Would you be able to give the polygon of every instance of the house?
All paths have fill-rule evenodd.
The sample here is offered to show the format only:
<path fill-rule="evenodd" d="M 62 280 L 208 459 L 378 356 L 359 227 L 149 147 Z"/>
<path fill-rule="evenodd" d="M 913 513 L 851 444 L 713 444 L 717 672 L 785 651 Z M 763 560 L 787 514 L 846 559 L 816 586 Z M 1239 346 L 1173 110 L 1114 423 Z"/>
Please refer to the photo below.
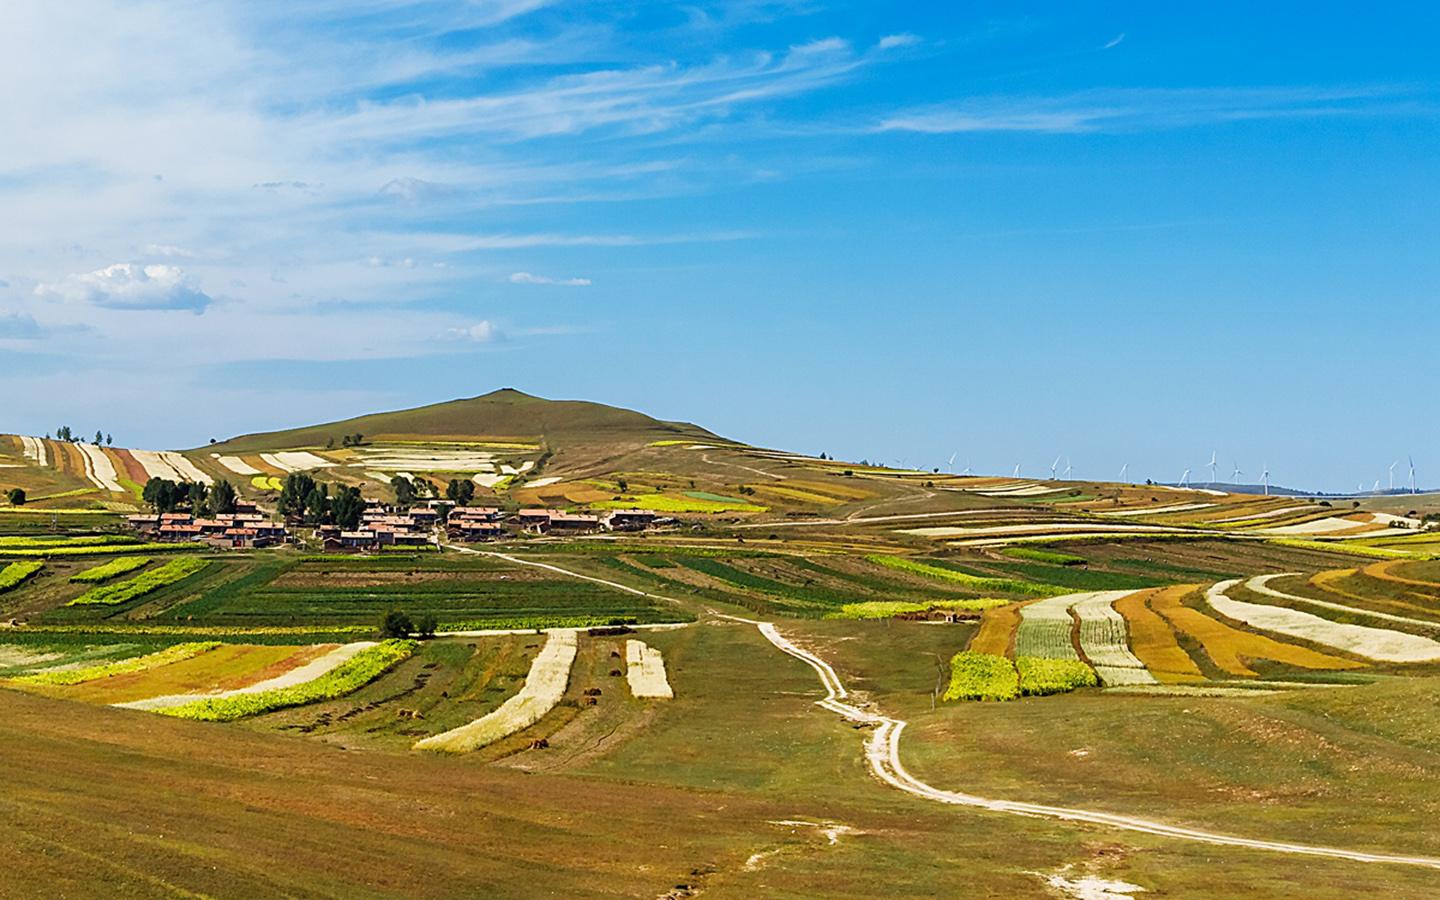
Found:
<path fill-rule="evenodd" d="M 129 527 L 142 534 L 148 535 L 156 532 L 160 526 L 160 517 L 156 515 L 139 514 L 126 516 Z"/>
<path fill-rule="evenodd" d="M 640 509 L 629 509 L 627 510 L 614 510 L 608 513 L 602 518 L 601 522 L 606 529 L 614 531 L 635 531 L 642 530 L 653 525 L 659 517 L 657 512 Z"/>
<path fill-rule="evenodd" d="M 369 530 L 357 530 L 355 531 L 341 531 L 338 536 L 341 546 L 347 549 L 357 550 L 372 549 L 378 548 L 378 542 L 376 532 Z"/>
<path fill-rule="evenodd" d="M 550 518 L 549 532 L 581 533 L 600 530 L 600 520 L 598 516 L 583 514 L 569 514 L 561 512 L 553 512 Z"/>
<path fill-rule="evenodd" d="M 203 536 L 203 531 L 200 526 L 190 523 L 182 524 L 166 524 L 159 527 L 158 535 L 161 540 L 180 541 L 187 541 L 197 539 Z"/>
<path fill-rule="evenodd" d="M 516 520 L 523 529 L 537 533 L 543 533 L 550 530 L 552 511 L 546 508 L 527 508 L 519 510 L 516 516 Z"/>
<path fill-rule="evenodd" d="M 471 542 L 498 539 L 510 535 L 507 529 L 497 522 L 470 520 L 452 521 L 447 527 L 447 533 L 452 540 Z"/>

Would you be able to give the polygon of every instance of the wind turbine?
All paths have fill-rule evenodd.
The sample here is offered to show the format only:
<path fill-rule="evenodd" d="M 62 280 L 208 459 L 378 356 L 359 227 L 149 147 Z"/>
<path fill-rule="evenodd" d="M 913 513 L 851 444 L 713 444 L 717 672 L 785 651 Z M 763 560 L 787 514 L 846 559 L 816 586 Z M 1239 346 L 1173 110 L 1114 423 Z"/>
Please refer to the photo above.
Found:
<path fill-rule="evenodd" d="M 1413 456 L 1408 457 L 1409 467 L 1409 480 L 1412 496 L 1418 493 L 1416 481 L 1415 468 L 1413 461 Z"/>
<path fill-rule="evenodd" d="M 1066 460 L 1066 466 L 1063 473 L 1063 478 L 1069 481 L 1072 471 L 1071 460 L 1067 457 Z"/>
<path fill-rule="evenodd" d="M 1232 475 L 1232 484 L 1239 485 L 1239 477 L 1244 474 L 1236 461 Z"/>
<path fill-rule="evenodd" d="M 1211 474 L 1210 485 L 1212 488 L 1217 482 L 1217 459 L 1218 451 L 1212 450 L 1212 456 L 1210 461 L 1208 464 Z"/>
<path fill-rule="evenodd" d="M 1184 471 L 1177 485 L 1177 486 L 1182 487 L 1188 486 L 1188 481 L 1191 470 L 1187 467 Z"/>
<path fill-rule="evenodd" d="M 1268 481 L 1270 473 L 1268 469 L 1268 463 L 1262 463 L 1262 481 L 1264 488 L 1264 493 L 1267 497 L 1270 494 L 1269 481 Z"/>
<path fill-rule="evenodd" d="M 1128 469 L 1128 462 L 1123 464 L 1119 475 L 1119 482 L 1125 483 L 1125 481 Z"/>
<path fill-rule="evenodd" d="M 1017 463 L 1014 467 L 1013 473 L 1013 477 L 1017 478 L 1021 477 L 1021 464 Z"/>
<path fill-rule="evenodd" d="M 1372 489 L 1372 493 L 1376 494 L 1380 494 L 1380 480 L 1376 478 Z"/>
<path fill-rule="evenodd" d="M 1056 480 L 1056 473 L 1061 457 L 1057 456 L 1052 464 L 1050 468 L 1050 480 Z"/>
<path fill-rule="evenodd" d="M 958 450 L 952 454 L 947 463 L 947 470 L 951 470 L 953 473 L 953 466 L 955 459 L 958 454 Z"/>
<path fill-rule="evenodd" d="M 1398 459 L 1390 465 L 1388 472 L 1389 478 L 1389 491 L 1394 492 L 1394 472 L 1399 461 Z"/>

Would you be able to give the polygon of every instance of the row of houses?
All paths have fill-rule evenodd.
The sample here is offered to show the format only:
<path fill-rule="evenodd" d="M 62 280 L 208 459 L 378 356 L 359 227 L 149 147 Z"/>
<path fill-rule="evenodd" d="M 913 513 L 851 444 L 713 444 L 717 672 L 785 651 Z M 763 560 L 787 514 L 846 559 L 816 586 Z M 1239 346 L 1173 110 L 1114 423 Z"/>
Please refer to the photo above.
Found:
<path fill-rule="evenodd" d="M 321 526 L 316 532 L 327 552 L 377 550 L 384 547 L 413 547 L 424 546 L 433 540 L 434 528 L 440 518 L 440 512 L 432 506 L 414 507 L 407 510 L 396 510 L 386 505 L 372 502 L 362 514 L 359 527 L 352 531 L 343 530 L 336 526 Z"/>
<path fill-rule="evenodd" d="M 222 549 L 246 549 L 267 547 L 283 543 L 290 537 L 285 525 L 269 520 L 251 504 L 248 510 L 197 518 L 191 513 L 177 512 L 132 515 L 127 517 L 128 525 L 142 536 L 155 540 L 180 542 L 197 541 Z"/>
<path fill-rule="evenodd" d="M 515 530 L 535 534 L 581 534 L 605 531 L 636 531 L 673 522 L 653 511 L 636 509 L 610 511 L 600 515 L 572 513 L 546 508 L 523 508 L 507 521 L 501 510 L 492 508 L 458 509 L 452 512 L 447 522 L 447 530 L 451 540 L 470 541 L 487 540 L 509 536 Z"/>

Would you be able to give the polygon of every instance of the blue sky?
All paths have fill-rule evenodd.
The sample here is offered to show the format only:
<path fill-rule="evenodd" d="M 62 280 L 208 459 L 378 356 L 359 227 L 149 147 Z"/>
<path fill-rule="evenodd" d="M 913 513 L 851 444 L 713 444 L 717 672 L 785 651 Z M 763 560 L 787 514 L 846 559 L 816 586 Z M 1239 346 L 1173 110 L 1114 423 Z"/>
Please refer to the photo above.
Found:
<path fill-rule="evenodd" d="M 0 431 L 106 428 L 125 445 L 190 446 L 204 439 L 482 393 L 500 386 L 626 405 L 764 445 L 915 465 L 1042 473 L 1061 454 L 1079 477 L 1174 479 L 1218 453 L 1224 475 L 1238 464 L 1252 481 L 1266 462 L 1277 482 L 1343 491 L 1384 478 L 1391 461 L 1414 453 L 1422 482 L 1440 469 L 1440 424 L 1425 413 L 1440 384 L 1423 335 L 1439 333 L 1438 11 L 1424 3 L 1327 12 L 1306 4 L 1207 4 L 1203 15 L 1151 3 L 654 3 L 374 0 L 278 4 L 21 1 L 7 6 L 0 70 L 14 89 L 0 100 L 0 397 Z"/>

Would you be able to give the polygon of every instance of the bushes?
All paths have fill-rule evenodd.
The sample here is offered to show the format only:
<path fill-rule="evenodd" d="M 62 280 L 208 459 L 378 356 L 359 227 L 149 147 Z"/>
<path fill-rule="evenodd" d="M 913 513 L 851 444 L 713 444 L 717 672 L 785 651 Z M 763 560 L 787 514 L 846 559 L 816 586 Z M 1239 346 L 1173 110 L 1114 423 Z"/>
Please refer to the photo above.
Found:
<path fill-rule="evenodd" d="M 364 650 L 331 671 L 311 681 L 298 685 L 253 693 L 213 698 L 173 707 L 156 709 L 159 714 L 200 721 L 230 721 L 279 709 L 307 704 L 340 697 L 359 689 L 411 655 L 418 646 L 416 642 L 407 640 L 388 640 Z"/>
<path fill-rule="evenodd" d="M 219 642 L 180 643 L 164 650 L 138 657 L 77 669 L 53 672 L 43 672 L 18 678 L 20 682 L 51 685 L 71 685 L 145 670 L 182 661 L 212 650 L 220 646 Z"/>
<path fill-rule="evenodd" d="M 0 594 L 16 587 L 40 571 L 44 564 L 40 562 L 14 562 L 0 569 Z"/>
<path fill-rule="evenodd" d="M 72 576 L 69 581 L 79 583 L 99 583 L 114 577 L 132 572 L 144 567 L 153 560 L 149 557 L 120 557 L 91 568 Z"/>
<path fill-rule="evenodd" d="M 115 605 L 122 604 L 193 576 L 210 565 L 209 560 L 193 558 L 181 558 L 173 560 L 158 568 L 128 580 L 114 584 L 96 587 L 72 601 L 67 605 Z"/>
<path fill-rule="evenodd" d="M 1036 596 L 1052 596 L 1065 593 L 1065 589 L 1049 585 L 1011 579 L 977 576 L 900 557 L 884 555 L 870 555 L 865 558 L 869 561 L 889 568 L 925 577 L 954 582 L 968 589 L 983 592 L 1009 593 Z"/>
<path fill-rule="evenodd" d="M 962 650 L 951 659 L 951 682 L 941 698 L 947 701 L 963 700 L 1002 701 L 1014 699 L 1020 693 L 1015 665 L 1005 657 Z"/>
<path fill-rule="evenodd" d="M 1023 696 L 1038 696 L 1068 692 L 1081 687 L 1093 687 L 1098 685 L 1098 679 L 1094 671 L 1082 661 L 1066 659 L 1052 659 L 1022 656 L 1015 662 L 1019 673 L 1019 689 Z"/>

